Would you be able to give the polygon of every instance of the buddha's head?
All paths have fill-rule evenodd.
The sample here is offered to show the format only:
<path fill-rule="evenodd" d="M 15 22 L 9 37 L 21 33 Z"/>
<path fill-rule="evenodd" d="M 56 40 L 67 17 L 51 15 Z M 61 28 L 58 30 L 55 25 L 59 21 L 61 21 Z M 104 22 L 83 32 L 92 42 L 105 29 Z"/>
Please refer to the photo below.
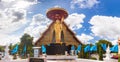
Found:
<path fill-rule="evenodd" d="M 60 20 L 56 20 L 56 23 L 60 23 Z"/>

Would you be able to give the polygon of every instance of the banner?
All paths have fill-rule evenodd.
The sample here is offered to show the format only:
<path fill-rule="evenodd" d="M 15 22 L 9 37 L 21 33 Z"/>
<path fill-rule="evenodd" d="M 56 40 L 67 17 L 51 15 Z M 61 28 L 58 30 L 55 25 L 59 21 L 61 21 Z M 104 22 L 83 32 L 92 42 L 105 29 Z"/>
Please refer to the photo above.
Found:
<path fill-rule="evenodd" d="M 12 49 L 11 54 L 14 54 L 18 52 L 18 43 L 13 50 Z"/>
<path fill-rule="evenodd" d="M 85 53 L 90 51 L 90 45 L 87 45 L 84 49 L 84 51 Z"/>
<path fill-rule="evenodd" d="M 107 44 L 101 44 L 102 49 L 105 51 L 106 51 L 107 46 L 105 45 Z"/>
<path fill-rule="evenodd" d="M 114 46 L 110 48 L 111 52 L 118 52 L 118 45 L 114 45 Z"/>
<path fill-rule="evenodd" d="M 91 53 L 93 51 L 97 51 L 97 46 L 95 45 L 91 47 L 90 49 Z"/>
<path fill-rule="evenodd" d="M 42 48 L 42 53 L 46 53 L 46 48 L 43 44 L 41 48 Z"/>

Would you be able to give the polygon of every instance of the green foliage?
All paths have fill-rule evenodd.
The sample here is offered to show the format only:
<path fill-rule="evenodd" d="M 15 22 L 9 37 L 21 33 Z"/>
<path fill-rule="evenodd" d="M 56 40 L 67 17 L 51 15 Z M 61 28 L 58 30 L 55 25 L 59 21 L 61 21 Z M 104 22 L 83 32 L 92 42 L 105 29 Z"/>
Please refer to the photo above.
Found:
<path fill-rule="evenodd" d="M 112 43 L 106 40 L 101 40 L 103 39 L 100 40 L 96 43 L 97 47 L 97 51 L 93 52 L 86 52 L 85 54 L 84 49 L 86 45 L 83 44 L 81 47 L 81 50 L 79 54 L 78 53 L 78 58 L 84 58 L 88 59 L 88 58 L 96 60 L 96 58 L 90 57 L 90 54 L 96 54 L 96 52 L 99 56 L 99 60 L 103 60 L 103 54 L 107 53 L 102 49 L 101 44 L 106 44 L 108 47 L 108 44 L 111 48 L 112 47 Z M 91 43 L 90 46 L 93 46 Z"/>
<path fill-rule="evenodd" d="M 85 59 L 89 59 L 90 57 L 90 52 L 84 52 L 84 57 Z M 87 46 L 86 44 L 84 48 Z M 83 48 L 83 50 L 84 50 L 84 49 Z"/>
<path fill-rule="evenodd" d="M 10 50 L 12 50 L 12 42 L 9 47 Z"/>
<path fill-rule="evenodd" d="M 89 58 L 91 59 L 94 60 L 98 60 L 94 57 Z"/>
<path fill-rule="evenodd" d="M 32 45 L 33 40 L 33 36 L 32 38 L 29 34 L 25 34 L 21 37 L 20 41 L 21 40 L 19 47 L 19 52 L 17 53 L 21 54 L 23 52 L 24 46 L 25 44 L 27 49 L 27 50 L 24 56 L 27 57 L 27 54 L 30 54 L 31 57 L 33 54 L 33 48 L 32 50 L 33 44 Z"/>
<path fill-rule="evenodd" d="M 11 51 L 15 48 L 17 44 L 13 45 L 11 43 L 9 47 L 10 51 L 9 49 L 10 56 L 11 55 Z M 16 54 L 17 54 L 17 53 L 16 52 Z"/>
<path fill-rule="evenodd" d="M 89 59 L 90 57 L 90 52 L 86 52 L 85 54 L 84 49 L 87 45 L 82 45 L 81 48 L 81 50 L 79 54 L 78 53 L 78 58 L 84 58 Z"/>
<path fill-rule="evenodd" d="M 107 53 L 102 49 L 101 44 L 106 44 L 108 47 L 108 44 L 111 48 L 112 44 L 112 43 L 106 40 L 100 39 L 102 40 L 100 40 L 96 43 L 98 51 L 97 49 L 97 53 L 99 54 L 99 60 L 103 60 L 103 54 Z"/>
<path fill-rule="evenodd" d="M 108 44 L 111 48 L 112 44 L 110 41 L 101 39 L 101 40 L 98 41 L 97 44 L 106 44 L 108 47 Z"/>
<path fill-rule="evenodd" d="M 78 58 L 84 58 L 85 57 L 84 53 L 84 49 L 85 45 L 82 45 L 81 48 L 81 50 L 79 54 L 78 53 Z"/>
<path fill-rule="evenodd" d="M 120 57 L 118 57 L 118 62 L 120 62 Z"/>
<path fill-rule="evenodd" d="M 100 44 L 97 45 L 98 48 L 99 60 L 103 60 L 103 50 Z"/>
<path fill-rule="evenodd" d="M 0 51 L 3 52 L 4 51 L 4 47 L 2 46 L 0 46 Z"/>
<path fill-rule="evenodd" d="M 13 59 L 17 59 L 17 57 L 15 53 L 13 56 Z"/>

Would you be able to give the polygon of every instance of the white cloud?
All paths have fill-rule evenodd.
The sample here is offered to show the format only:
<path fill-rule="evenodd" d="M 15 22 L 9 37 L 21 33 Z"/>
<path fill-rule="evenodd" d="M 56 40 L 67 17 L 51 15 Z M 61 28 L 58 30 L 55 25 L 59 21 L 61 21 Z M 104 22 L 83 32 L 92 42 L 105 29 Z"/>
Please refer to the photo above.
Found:
<path fill-rule="evenodd" d="M 85 22 L 82 20 L 86 17 L 84 16 L 86 15 L 82 14 L 73 13 L 72 15 L 71 13 L 65 21 L 67 24 L 68 25 L 71 25 L 69 27 L 71 28 L 69 29 L 75 30 L 79 29 L 83 26 L 82 25 L 81 23 Z"/>
<path fill-rule="evenodd" d="M 110 42 L 114 45 L 116 45 L 118 41 L 118 40 L 119 39 L 117 39 Z"/>
<path fill-rule="evenodd" d="M 26 29 L 25 27 L 24 33 L 27 33 L 34 37 L 34 41 L 35 41 L 40 37 L 40 33 L 41 35 L 48 27 L 46 26 L 49 26 L 51 22 L 51 21 L 46 18 L 46 17 L 41 14 L 36 14 L 38 15 L 34 15 L 32 19 L 32 21 L 28 27 Z"/>
<path fill-rule="evenodd" d="M 11 34 L 18 30 L 25 25 L 27 21 L 26 20 L 26 11 L 22 9 L 8 8 L 3 11 L 0 10 L 0 45 L 6 45 L 6 43 L 14 43 L 14 44 L 18 42 L 19 42 L 19 37 L 21 36 L 15 35 L 17 34 L 11 35 L 9 34 Z"/>
<path fill-rule="evenodd" d="M 25 9 L 31 5 L 36 4 L 37 4 L 38 1 L 36 0 L 1 0 L 0 5 L 1 6 L 0 9 L 3 9 L 1 10 L 8 8 L 14 8 Z"/>
<path fill-rule="evenodd" d="M 96 35 L 94 36 L 98 36 L 111 39 L 115 39 L 119 37 L 120 35 L 120 18 L 116 17 L 107 16 L 103 16 L 95 15 L 97 16 L 93 16 L 90 21 L 90 23 L 92 26 L 91 27 L 91 31 Z"/>
<path fill-rule="evenodd" d="M 71 3 L 71 8 L 75 8 L 75 6 L 79 6 L 81 8 L 91 8 L 99 3 L 99 1 L 97 0 L 72 0 Z"/>
<path fill-rule="evenodd" d="M 29 7 L 29 6 L 37 3 L 37 0 L 20 0 L 22 1 L 17 1 L 16 4 L 13 5 L 13 7 L 18 8 L 25 8 Z M 21 4 L 22 4 L 22 5 L 21 6 Z"/>
<path fill-rule="evenodd" d="M 26 13 L 27 9 L 25 8 L 29 7 L 29 6 L 37 3 L 37 0 L 1 0 L 0 3 L 0 45 L 6 45 L 6 43 L 14 43 L 14 44 L 18 42 L 19 42 L 20 36 L 24 33 L 19 33 L 19 35 L 17 34 L 13 34 L 15 35 L 11 34 L 16 32 L 14 31 L 20 30 L 23 26 L 24 28 L 25 24 L 29 21 L 26 20 L 26 15 L 27 11 Z M 19 3 L 22 2 L 21 4 Z"/>
<path fill-rule="evenodd" d="M 16 9 L 11 8 L 7 9 L 4 11 L 0 11 L 0 23 L 1 21 L 0 26 L 0 32 L 3 33 L 10 33 L 14 31 L 15 31 L 21 27 L 23 26 L 21 25 L 23 25 L 27 22 L 26 19 L 26 11 L 21 9 L 22 10 L 18 9 L 20 10 Z"/>
<path fill-rule="evenodd" d="M 77 35 L 77 37 L 82 43 L 87 44 L 90 42 L 87 42 L 91 40 L 94 39 L 92 36 L 84 34 L 80 34 L 82 35 Z"/>
<path fill-rule="evenodd" d="M 19 42 L 20 42 L 20 38 L 22 37 L 15 35 L 9 35 L 0 33 L 0 45 L 5 45 L 10 43 L 15 44 Z"/>
<path fill-rule="evenodd" d="M 120 18 L 118 17 L 107 16 L 103 16 L 95 15 L 97 16 L 93 16 L 90 21 L 90 23 L 92 26 L 91 25 L 91 30 L 95 36 L 98 36 L 105 39 L 111 40 L 114 42 L 111 43 L 115 44 L 115 41 L 112 40 L 117 40 L 115 39 L 119 37 L 120 37 Z M 116 41 L 116 43 L 117 43 L 117 42 Z"/>

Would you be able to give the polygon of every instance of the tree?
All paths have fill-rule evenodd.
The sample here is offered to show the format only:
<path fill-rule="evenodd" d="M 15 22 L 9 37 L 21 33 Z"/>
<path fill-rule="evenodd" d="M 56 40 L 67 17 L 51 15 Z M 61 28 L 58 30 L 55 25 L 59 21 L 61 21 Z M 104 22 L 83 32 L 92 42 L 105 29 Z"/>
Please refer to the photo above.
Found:
<path fill-rule="evenodd" d="M 86 52 L 85 54 L 84 49 L 87 45 L 83 45 L 85 44 L 81 45 L 81 50 L 79 54 L 78 55 L 79 58 L 83 58 L 88 59 L 90 58 L 90 52 Z"/>
<path fill-rule="evenodd" d="M 111 48 L 112 44 L 112 43 L 106 40 L 100 39 L 102 40 L 100 40 L 95 44 L 97 44 L 97 48 L 98 48 L 97 52 L 99 55 L 99 60 L 103 60 L 103 54 L 106 52 L 102 49 L 101 44 L 106 44 L 108 47 L 108 44 Z"/>
<path fill-rule="evenodd" d="M 85 58 L 85 56 L 84 49 L 85 45 L 81 45 L 81 50 L 79 54 L 78 52 L 78 57 L 81 58 Z"/>
<path fill-rule="evenodd" d="M 28 34 L 25 33 L 21 38 L 20 40 L 21 40 L 19 47 L 19 54 L 23 53 L 24 46 L 26 46 L 26 54 L 25 52 L 24 56 L 27 56 L 27 54 L 30 54 L 31 57 L 33 55 L 32 51 L 34 50 L 32 50 L 33 44 L 33 37 L 32 37 Z"/>
<path fill-rule="evenodd" d="M 3 52 L 4 51 L 4 47 L 2 46 L 0 46 L 0 52 Z"/>
<path fill-rule="evenodd" d="M 11 52 L 15 47 L 17 44 L 12 45 L 12 42 L 9 47 L 9 51 L 10 55 L 12 55 Z"/>
<path fill-rule="evenodd" d="M 112 44 L 111 42 L 107 40 L 102 39 L 100 40 L 96 43 L 102 44 L 106 44 L 108 47 L 108 44 L 111 48 Z"/>

